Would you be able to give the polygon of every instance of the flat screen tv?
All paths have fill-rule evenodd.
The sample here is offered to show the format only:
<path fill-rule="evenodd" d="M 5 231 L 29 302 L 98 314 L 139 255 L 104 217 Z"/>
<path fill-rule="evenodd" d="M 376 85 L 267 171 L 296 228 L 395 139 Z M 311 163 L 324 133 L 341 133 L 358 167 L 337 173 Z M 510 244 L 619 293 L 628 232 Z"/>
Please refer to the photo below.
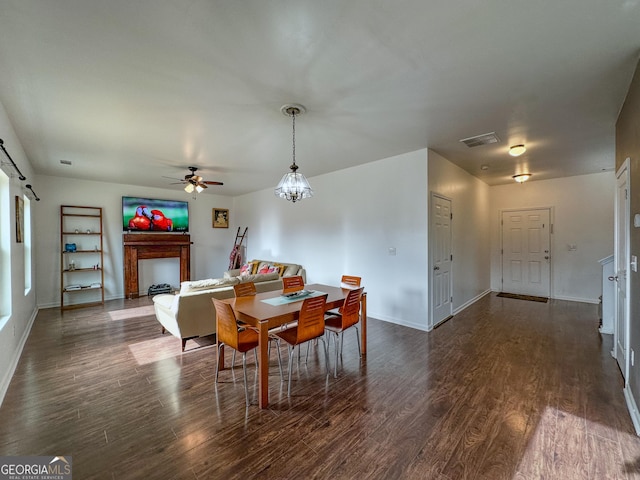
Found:
<path fill-rule="evenodd" d="M 184 201 L 153 199 L 136 197 L 122 196 L 123 224 L 123 231 L 174 232 L 189 232 L 189 215 L 188 202 Z"/>

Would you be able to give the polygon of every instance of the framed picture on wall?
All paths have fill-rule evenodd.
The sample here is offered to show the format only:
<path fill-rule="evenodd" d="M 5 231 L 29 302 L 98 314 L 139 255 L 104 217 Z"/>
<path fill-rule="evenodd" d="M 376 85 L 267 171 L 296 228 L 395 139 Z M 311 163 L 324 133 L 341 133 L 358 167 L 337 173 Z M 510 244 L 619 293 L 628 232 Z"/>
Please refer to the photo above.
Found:
<path fill-rule="evenodd" d="M 212 211 L 212 224 L 213 228 L 229 228 L 229 210 L 225 209 L 214 208 Z"/>
<path fill-rule="evenodd" d="M 15 196 L 16 233 L 16 243 L 23 243 L 24 221 L 24 202 L 23 198 L 19 196 Z"/>

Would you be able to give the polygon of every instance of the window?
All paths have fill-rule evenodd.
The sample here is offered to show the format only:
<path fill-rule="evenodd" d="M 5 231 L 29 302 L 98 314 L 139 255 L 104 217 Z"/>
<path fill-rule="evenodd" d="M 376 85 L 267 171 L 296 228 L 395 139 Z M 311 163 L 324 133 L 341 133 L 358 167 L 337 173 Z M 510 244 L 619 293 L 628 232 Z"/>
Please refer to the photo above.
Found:
<path fill-rule="evenodd" d="M 12 288 L 11 275 L 10 249 L 11 243 L 11 234 L 13 227 L 10 204 L 10 198 L 9 177 L 0 169 L 0 329 L 1 331 L 11 314 L 11 286 Z"/>
<path fill-rule="evenodd" d="M 30 292 L 32 280 L 31 274 L 32 268 L 32 246 L 31 223 L 31 206 L 29 198 L 25 195 L 23 196 L 24 206 L 24 266 L 25 296 Z"/>

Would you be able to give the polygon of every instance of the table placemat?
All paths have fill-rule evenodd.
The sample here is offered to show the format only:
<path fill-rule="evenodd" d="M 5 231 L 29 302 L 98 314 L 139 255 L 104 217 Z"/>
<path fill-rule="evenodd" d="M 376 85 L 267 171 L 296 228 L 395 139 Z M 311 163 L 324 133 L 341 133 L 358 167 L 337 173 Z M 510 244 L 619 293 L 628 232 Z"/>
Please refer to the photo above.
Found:
<path fill-rule="evenodd" d="M 263 302 L 273 306 L 277 306 L 302 301 L 305 299 L 325 295 L 325 292 L 317 291 L 312 291 L 307 295 L 295 297 L 290 297 L 281 296 L 260 300 Z"/>

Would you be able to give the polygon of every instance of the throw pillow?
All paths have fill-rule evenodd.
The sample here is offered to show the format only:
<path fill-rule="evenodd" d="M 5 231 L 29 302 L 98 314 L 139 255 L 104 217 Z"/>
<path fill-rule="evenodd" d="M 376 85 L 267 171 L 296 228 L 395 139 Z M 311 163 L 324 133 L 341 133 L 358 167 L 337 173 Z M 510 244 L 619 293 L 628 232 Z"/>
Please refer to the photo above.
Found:
<path fill-rule="evenodd" d="M 246 263 L 241 266 L 239 275 L 242 276 L 250 275 L 253 273 L 253 269 L 254 267 L 253 263 Z"/>
<path fill-rule="evenodd" d="M 279 268 L 276 266 L 269 264 L 265 265 L 264 265 L 258 270 L 257 274 L 265 274 L 277 272 L 279 273 Z"/>

